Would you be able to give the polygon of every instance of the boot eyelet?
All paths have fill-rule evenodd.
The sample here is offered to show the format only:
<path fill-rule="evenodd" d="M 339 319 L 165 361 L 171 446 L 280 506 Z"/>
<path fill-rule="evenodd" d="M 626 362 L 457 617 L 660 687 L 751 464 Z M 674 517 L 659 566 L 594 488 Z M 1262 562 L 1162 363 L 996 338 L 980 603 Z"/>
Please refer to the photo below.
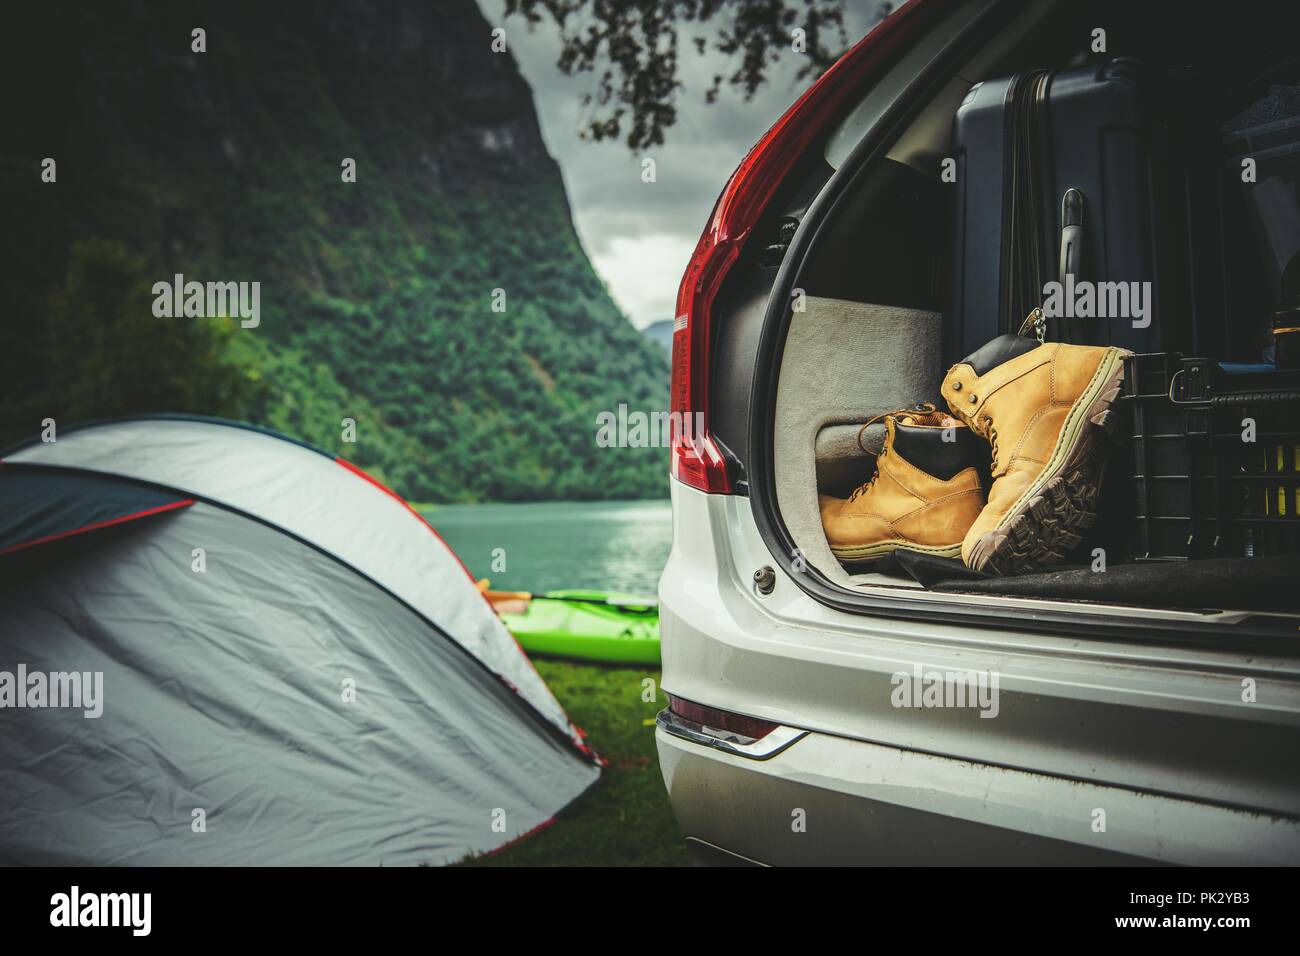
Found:
<path fill-rule="evenodd" d="M 971 394 L 968 400 L 972 403 L 977 403 L 978 399 L 977 395 Z"/>
<path fill-rule="evenodd" d="M 959 380 L 953 383 L 953 391 L 958 392 L 962 390 L 962 384 Z"/>

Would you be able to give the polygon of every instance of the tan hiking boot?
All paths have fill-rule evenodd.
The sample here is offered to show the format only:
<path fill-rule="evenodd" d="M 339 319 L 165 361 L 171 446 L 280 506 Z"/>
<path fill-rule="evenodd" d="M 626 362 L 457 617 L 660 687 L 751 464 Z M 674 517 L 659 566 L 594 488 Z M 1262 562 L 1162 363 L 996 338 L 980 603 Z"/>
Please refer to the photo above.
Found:
<path fill-rule="evenodd" d="M 866 567 L 891 551 L 903 548 L 949 557 L 958 557 L 964 535 L 983 507 L 983 495 L 976 466 L 986 451 L 982 441 L 960 422 L 931 407 L 883 415 L 887 432 L 874 476 L 845 500 L 824 495 L 819 498 L 823 526 L 832 552 L 845 566 Z"/>
<path fill-rule="evenodd" d="M 993 444 L 992 482 L 986 506 L 965 536 L 960 553 L 966 565 L 976 570 L 999 574 L 1016 574 L 1061 561 L 1081 540 L 1081 532 L 1093 525 L 1103 466 L 1108 450 L 1107 434 L 1114 430 L 1116 415 L 1112 408 L 1122 384 L 1124 349 L 1043 343 L 1019 336 L 1000 336 L 948 371 L 941 392 L 954 414 Z"/>

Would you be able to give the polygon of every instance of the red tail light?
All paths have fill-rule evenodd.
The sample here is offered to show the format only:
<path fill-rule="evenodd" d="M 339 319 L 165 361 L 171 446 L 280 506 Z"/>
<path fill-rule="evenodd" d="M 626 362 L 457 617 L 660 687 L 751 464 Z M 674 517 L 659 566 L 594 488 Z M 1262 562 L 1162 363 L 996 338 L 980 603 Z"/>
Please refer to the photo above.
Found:
<path fill-rule="evenodd" d="M 725 493 L 733 491 L 726 464 L 709 430 L 709 390 L 712 307 L 718 290 L 773 193 L 814 138 L 834 119 L 847 97 L 857 91 L 886 54 L 913 29 L 922 0 L 911 0 L 871 31 L 827 71 L 797 100 L 743 159 L 721 193 L 684 274 L 678 293 L 672 352 L 671 406 L 673 429 L 671 473 L 679 481 L 706 492 Z"/>
<path fill-rule="evenodd" d="M 709 707 L 679 698 L 668 694 L 669 710 L 679 716 L 714 731 L 721 731 L 754 740 L 762 739 L 778 727 L 777 723 L 763 720 Z"/>

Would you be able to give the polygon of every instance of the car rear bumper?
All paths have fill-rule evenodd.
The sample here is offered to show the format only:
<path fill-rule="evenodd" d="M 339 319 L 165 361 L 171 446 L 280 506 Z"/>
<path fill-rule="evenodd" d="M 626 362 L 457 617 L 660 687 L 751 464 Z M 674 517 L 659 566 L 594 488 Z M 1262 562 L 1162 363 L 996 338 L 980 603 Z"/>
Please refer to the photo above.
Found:
<path fill-rule="evenodd" d="M 947 758 L 810 732 L 767 760 L 734 755 L 669 734 L 661 726 L 656 732 L 660 766 L 682 834 L 700 847 L 697 861 L 728 854 L 733 862 L 775 865 L 1119 865 L 1150 862 L 1216 865 L 1287 865 L 1300 860 L 1300 829 L 1293 822 L 1204 804 Z"/>

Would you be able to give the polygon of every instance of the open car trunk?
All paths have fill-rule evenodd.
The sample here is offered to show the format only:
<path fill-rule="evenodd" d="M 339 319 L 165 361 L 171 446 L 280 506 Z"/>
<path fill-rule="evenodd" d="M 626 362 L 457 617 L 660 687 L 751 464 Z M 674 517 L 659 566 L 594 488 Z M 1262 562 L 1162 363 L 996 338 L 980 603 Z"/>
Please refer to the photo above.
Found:
<path fill-rule="evenodd" d="M 1295 188 L 1300 162 L 1300 69 L 1283 10 L 1234 13 L 1229 19 L 1172 17 L 1166 5 L 1041 5 L 1009 22 L 994 10 L 935 55 L 896 103 L 865 125 L 855 116 L 829 135 L 767 217 L 774 236 L 791 220 L 799 226 L 782 259 L 756 256 L 730 280 L 735 300 L 771 282 L 754 381 L 747 471 L 755 515 L 778 560 L 789 564 L 801 586 L 828 604 L 865 613 L 953 614 L 1050 622 L 1095 635 L 1102 624 L 1161 634 L 1247 635 L 1294 640 L 1300 606 L 1300 373 L 1284 373 L 1271 330 L 1299 290 L 1300 212 Z M 1048 320 L 1047 341 L 1121 345 L 1133 349 L 1095 525 L 1060 565 L 1014 576 L 976 575 L 957 561 L 901 552 L 862 573 L 835 560 L 822 529 L 818 495 L 844 497 L 870 479 L 885 427 L 872 418 L 924 402 L 945 408 L 938 389 L 947 370 L 1008 323 L 1044 274 L 1055 278 L 1056 261 L 1029 266 L 1023 245 L 1000 255 L 1007 288 L 990 296 L 978 262 L 1000 239 L 971 226 L 972 204 L 991 200 L 964 191 L 983 188 L 962 114 L 995 84 L 1040 70 L 1053 77 L 1093 76 L 1130 84 L 1142 75 L 1144 109 L 1121 122 L 1113 98 L 1097 122 L 1101 139 L 1074 143 L 1063 105 L 1046 133 L 1057 151 L 1027 150 L 1008 177 L 1034 173 L 1059 215 L 1038 239 L 1051 255 L 1069 216 L 1048 167 L 1067 149 L 1104 152 L 1082 227 L 1102 230 L 1101 252 L 1129 262 L 1155 289 L 1150 326 Z M 1110 48 L 1094 53 L 1088 41 L 1098 23 L 1106 26 Z M 1243 157 L 1254 159 L 1256 181 L 1242 184 Z M 1115 184 L 1131 176 L 1133 195 Z M 998 147 L 1015 148 L 1006 130 Z"/>

